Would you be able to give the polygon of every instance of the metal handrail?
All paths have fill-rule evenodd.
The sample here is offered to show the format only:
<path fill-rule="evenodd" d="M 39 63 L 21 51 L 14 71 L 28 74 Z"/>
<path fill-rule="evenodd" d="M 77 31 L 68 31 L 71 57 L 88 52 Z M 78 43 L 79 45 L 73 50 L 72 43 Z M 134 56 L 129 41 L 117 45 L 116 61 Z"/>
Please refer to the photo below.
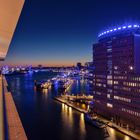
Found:
<path fill-rule="evenodd" d="M 4 117 L 3 103 L 3 95 L 2 82 L 2 75 L 0 75 L 0 140 L 4 140 L 4 120 L 3 115 Z"/>

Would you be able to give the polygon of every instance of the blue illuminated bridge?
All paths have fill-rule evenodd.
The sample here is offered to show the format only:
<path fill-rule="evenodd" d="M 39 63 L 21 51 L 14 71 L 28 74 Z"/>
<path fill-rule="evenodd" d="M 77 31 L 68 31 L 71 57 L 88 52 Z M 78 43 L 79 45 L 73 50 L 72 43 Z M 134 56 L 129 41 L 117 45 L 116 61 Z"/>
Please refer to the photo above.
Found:
<path fill-rule="evenodd" d="M 136 33 L 140 34 L 140 25 L 136 24 L 130 24 L 128 25 L 118 26 L 104 31 L 104 32 L 99 33 L 98 38 L 99 39 L 101 39 L 115 35 L 118 35 L 124 33 L 126 34 L 127 32 L 127 34 L 132 33 Z"/>

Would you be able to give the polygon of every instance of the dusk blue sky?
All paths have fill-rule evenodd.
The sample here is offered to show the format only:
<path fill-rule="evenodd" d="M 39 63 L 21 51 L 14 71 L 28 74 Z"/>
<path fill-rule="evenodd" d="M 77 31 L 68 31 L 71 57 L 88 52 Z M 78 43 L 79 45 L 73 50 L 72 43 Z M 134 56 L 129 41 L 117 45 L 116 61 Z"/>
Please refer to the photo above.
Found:
<path fill-rule="evenodd" d="M 26 1 L 16 30 L 6 59 L 6 64 L 15 65 L 24 65 L 29 64 L 36 65 L 41 64 L 47 66 L 51 66 L 73 65 L 77 62 L 81 62 L 92 61 L 92 44 L 96 42 L 98 33 L 106 29 L 109 29 L 117 25 L 121 25 L 127 23 L 140 23 L 140 0 L 24 0 Z"/>

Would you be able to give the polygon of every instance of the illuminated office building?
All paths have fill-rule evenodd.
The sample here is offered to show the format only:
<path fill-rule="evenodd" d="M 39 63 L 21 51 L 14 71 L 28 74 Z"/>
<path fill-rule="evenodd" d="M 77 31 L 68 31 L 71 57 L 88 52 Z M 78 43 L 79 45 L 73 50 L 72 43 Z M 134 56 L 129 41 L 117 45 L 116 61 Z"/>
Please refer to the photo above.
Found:
<path fill-rule="evenodd" d="M 93 62 L 94 66 L 93 81 L 93 85 L 94 89 L 93 90 L 95 107 L 94 111 L 104 116 L 113 121 L 119 125 L 124 126 L 135 129 L 140 128 L 140 71 L 140 25 L 136 24 L 129 25 L 119 26 L 99 34 L 97 43 L 93 45 Z"/>

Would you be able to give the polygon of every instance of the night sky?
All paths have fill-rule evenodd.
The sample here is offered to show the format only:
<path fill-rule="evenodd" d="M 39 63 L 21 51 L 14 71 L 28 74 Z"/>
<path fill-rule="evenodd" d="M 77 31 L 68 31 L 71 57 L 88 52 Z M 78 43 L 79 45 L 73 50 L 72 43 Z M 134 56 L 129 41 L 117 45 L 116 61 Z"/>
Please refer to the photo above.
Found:
<path fill-rule="evenodd" d="M 127 23 L 140 23 L 140 0 L 24 0 L 26 1 L 15 33 L 6 59 L 6 64 L 15 65 L 24 65 L 29 64 L 36 65 L 41 64 L 47 66 L 52 66 L 73 65 L 80 61 L 81 62 L 92 61 L 92 44 L 96 42 L 98 33 L 102 32 L 103 30 L 108 29 L 117 25 L 121 25 Z"/>

